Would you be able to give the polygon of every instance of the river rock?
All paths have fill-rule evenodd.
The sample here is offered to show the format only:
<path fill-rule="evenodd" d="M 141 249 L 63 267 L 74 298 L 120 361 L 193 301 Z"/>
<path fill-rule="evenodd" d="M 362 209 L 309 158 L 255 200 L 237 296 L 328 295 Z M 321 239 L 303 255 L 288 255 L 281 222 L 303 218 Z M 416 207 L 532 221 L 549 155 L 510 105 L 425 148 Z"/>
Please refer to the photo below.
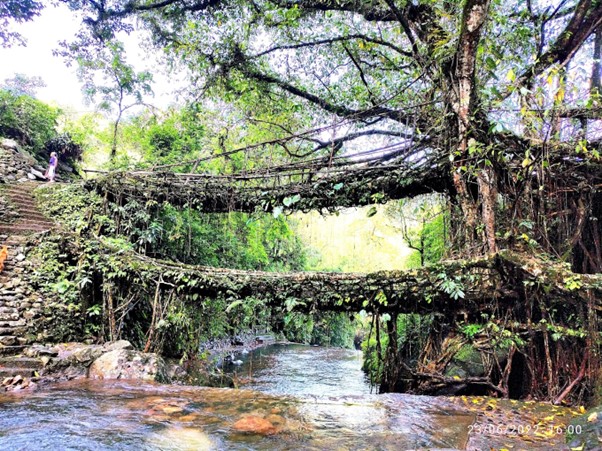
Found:
<path fill-rule="evenodd" d="M 56 348 L 39 345 L 33 345 L 25 349 L 24 354 L 29 357 L 42 357 L 40 356 L 54 357 L 58 356 L 59 352 Z"/>
<path fill-rule="evenodd" d="M 277 433 L 277 428 L 268 420 L 264 418 L 254 415 L 249 415 L 243 417 L 236 422 L 232 427 L 235 431 L 262 435 L 272 435 Z"/>
<path fill-rule="evenodd" d="M 128 379 L 147 380 L 162 382 L 168 382 L 166 365 L 163 359 L 155 354 L 123 349 L 118 349 L 104 354 L 93 362 L 89 369 L 88 377 L 92 379 Z"/>
<path fill-rule="evenodd" d="M 76 347 L 66 359 L 66 360 L 74 363 L 78 363 L 88 365 L 101 356 L 104 352 L 101 346 L 93 346 L 81 345 L 81 347 Z"/>
<path fill-rule="evenodd" d="M 596 406 L 586 412 L 581 416 L 574 419 L 566 429 L 566 433 L 565 437 L 570 449 L 581 450 L 600 450 L 602 442 L 602 406 Z"/>
<path fill-rule="evenodd" d="M 47 354 L 53 357 L 49 363 L 45 367 L 45 375 L 57 380 L 68 380 L 87 377 L 88 369 L 92 363 L 104 353 L 102 346 L 98 345 L 87 345 L 79 343 L 64 343 L 51 348 L 58 353 L 54 356 Z"/>

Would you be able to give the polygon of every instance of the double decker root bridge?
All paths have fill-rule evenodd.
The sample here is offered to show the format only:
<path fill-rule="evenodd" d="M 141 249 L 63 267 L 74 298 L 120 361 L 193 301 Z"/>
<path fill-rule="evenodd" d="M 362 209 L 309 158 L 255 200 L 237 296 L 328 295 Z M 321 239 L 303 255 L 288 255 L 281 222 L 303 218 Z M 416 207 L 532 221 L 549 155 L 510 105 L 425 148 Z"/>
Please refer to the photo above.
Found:
<path fill-rule="evenodd" d="M 432 393 L 449 386 L 484 387 L 491 393 L 514 397 L 529 395 L 560 402 L 573 391 L 580 396 L 591 387 L 597 371 L 598 327 L 602 305 L 602 274 L 579 274 L 569 265 L 521 246 L 526 252 L 504 251 L 477 258 L 447 261 L 408 271 L 382 271 L 370 274 L 305 272 L 277 273 L 182 265 L 129 252 L 106 256 L 110 267 L 109 302 L 115 310 L 124 311 L 137 302 L 151 310 L 147 349 L 153 335 L 163 333 L 157 329 L 162 303 L 177 299 L 187 308 L 204 310 L 204 299 L 221 297 L 233 305 L 254 299 L 278 312 L 367 312 L 375 318 L 391 317 L 381 334 L 389 336 L 389 345 L 378 352 L 384 365 L 380 390 Z M 435 192 L 455 195 L 449 161 L 424 150 L 386 164 L 350 158 L 286 164 L 230 174 L 200 174 L 195 172 L 177 173 L 160 170 L 105 173 L 87 181 L 87 186 L 103 195 L 107 202 L 122 205 L 133 199 L 146 206 L 167 202 L 180 208 L 190 208 L 206 213 L 328 210 L 373 204 Z M 541 221 L 553 220 L 562 225 L 555 232 L 549 250 L 569 244 L 584 247 L 584 237 L 596 236 L 598 224 L 588 218 L 588 209 L 574 206 L 595 205 L 602 182 L 601 163 L 560 153 L 550 156 L 547 169 L 553 176 L 544 179 L 517 164 L 522 178 L 512 178 L 513 168 L 499 168 L 504 205 L 518 207 L 523 191 L 547 193 L 547 202 L 530 201 Z M 413 355 L 412 369 L 403 361 L 404 350 L 396 348 L 396 320 L 401 313 L 433 317 L 420 355 Z M 455 354 L 470 342 L 480 352 L 483 370 L 480 376 L 453 377 L 445 373 Z M 461 331 L 470 324 L 478 325 L 479 333 L 468 336 Z M 586 272 L 598 272 L 595 256 L 589 258 Z"/>

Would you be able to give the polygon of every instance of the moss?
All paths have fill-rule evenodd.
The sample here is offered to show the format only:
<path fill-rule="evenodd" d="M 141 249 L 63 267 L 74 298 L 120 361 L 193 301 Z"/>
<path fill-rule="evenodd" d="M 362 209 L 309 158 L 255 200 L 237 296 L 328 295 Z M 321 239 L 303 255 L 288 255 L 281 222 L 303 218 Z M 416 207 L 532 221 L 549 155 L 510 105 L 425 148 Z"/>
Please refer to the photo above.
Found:
<path fill-rule="evenodd" d="M 471 344 L 464 344 L 455 355 L 446 370 L 445 375 L 451 377 L 455 376 L 464 377 L 474 377 L 483 375 L 485 368 L 481 357 L 481 353 Z"/>
<path fill-rule="evenodd" d="M 602 439 L 602 406 L 596 406 L 586 412 L 582 415 L 572 420 L 570 424 L 567 428 L 565 438 L 567 443 L 571 449 L 578 449 L 584 451 L 599 450 Z"/>

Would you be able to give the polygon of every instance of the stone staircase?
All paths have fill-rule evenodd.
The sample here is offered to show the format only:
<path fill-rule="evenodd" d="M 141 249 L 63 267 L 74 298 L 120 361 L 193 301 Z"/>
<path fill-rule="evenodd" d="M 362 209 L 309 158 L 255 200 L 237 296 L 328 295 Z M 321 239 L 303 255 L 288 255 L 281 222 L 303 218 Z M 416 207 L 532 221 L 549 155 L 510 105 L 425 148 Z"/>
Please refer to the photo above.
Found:
<path fill-rule="evenodd" d="M 40 358 L 23 356 L 28 342 L 27 333 L 27 323 L 43 314 L 43 299 L 30 289 L 22 277 L 29 272 L 31 263 L 26 260 L 24 246 L 28 235 L 50 230 L 55 225 L 39 211 L 32 191 L 40 184 L 33 182 L 9 184 L 1 193 L 17 212 L 17 218 L 12 222 L 3 222 L 0 216 L 0 246 L 8 246 L 8 256 L 0 273 L 0 382 L 5 386 L 17 384 L 22 385 L 25 378 L 31 378 L 44 366 Z"/>
<path fill-rule="evenodd" d="M 15 209 L 17 213 L 17 220 L 10 223 L 3 223 L 0 217 L 0 234 L 21 236 L 25 236 L 32 233 L 46 231 L 52 228 L 54 224 L 40 212 L 36 205 L 33 190 L 40 184 L 33 182 L 19 183 L 9 185 L 3 192 L 10 203 Z"/>

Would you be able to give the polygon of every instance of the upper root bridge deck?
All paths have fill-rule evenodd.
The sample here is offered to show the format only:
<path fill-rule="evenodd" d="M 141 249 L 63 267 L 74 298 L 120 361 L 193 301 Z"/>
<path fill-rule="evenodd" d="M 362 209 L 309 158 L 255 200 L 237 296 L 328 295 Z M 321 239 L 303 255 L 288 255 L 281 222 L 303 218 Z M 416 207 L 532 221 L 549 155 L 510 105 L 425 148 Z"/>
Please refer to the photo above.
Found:
<path fill-rule="evenodd" d="M 576 275 L 558 265 L 550 265 L 523 255 L 503 252 L 497 255 L 471 260 L 451 261 L 418 269 L 402 271 L 382 271 L 368 274 L 311 272 L 283 273 L 238 270 L 176 264 L 132 254 L 112 260 L 116 271 L 121 271 L 126 278 L 137 281 L 149 291 L 154 289 L 173 290 L 198 299 L 222 295 L 234 299 L 256 298 L 264 300 L 267 305 L 307 312 L 317 311 L 386 313 L 439 313 L 449 317 L 460 313 L 469 317 L 498 309 L 514 309 L 524 294 L 516 290 L 526 281 L 535 283 L 545 271 L 554 285 L 546 287 L 552 301 L 582 303 L 584 290 L 593 290 L 598 293 L 597 298 L 602 292 L 602 275 Z M 580 290 L 569 290 L 565 285 L 565 279 L 580 277 Z"/>
<path fill-rule="evenodd" d="M 444 192 L 447 186 L 449 176 L 442 166 L 426 164 L 406 164 L 394 166 L 366 167 L 350 170 L 321 173 L 285 174 L 281 176 L 276 174 L 224 176 L 204 174 L 187 174 L 151 172 L 115 172 L 106 174 L 88 182 L 89 186 L 110 196 L 115 201 L 134 199 L 145 201 L 168 202 L 176 206 L 189 206 L 203 212 L 220 213 L 235 211 L 245 212 L 270 211 L 277 207 L 290 210 L 306 211 L 360 206 L 385 202 L 392 199 L 399 199 L 432 192 Z"/>

